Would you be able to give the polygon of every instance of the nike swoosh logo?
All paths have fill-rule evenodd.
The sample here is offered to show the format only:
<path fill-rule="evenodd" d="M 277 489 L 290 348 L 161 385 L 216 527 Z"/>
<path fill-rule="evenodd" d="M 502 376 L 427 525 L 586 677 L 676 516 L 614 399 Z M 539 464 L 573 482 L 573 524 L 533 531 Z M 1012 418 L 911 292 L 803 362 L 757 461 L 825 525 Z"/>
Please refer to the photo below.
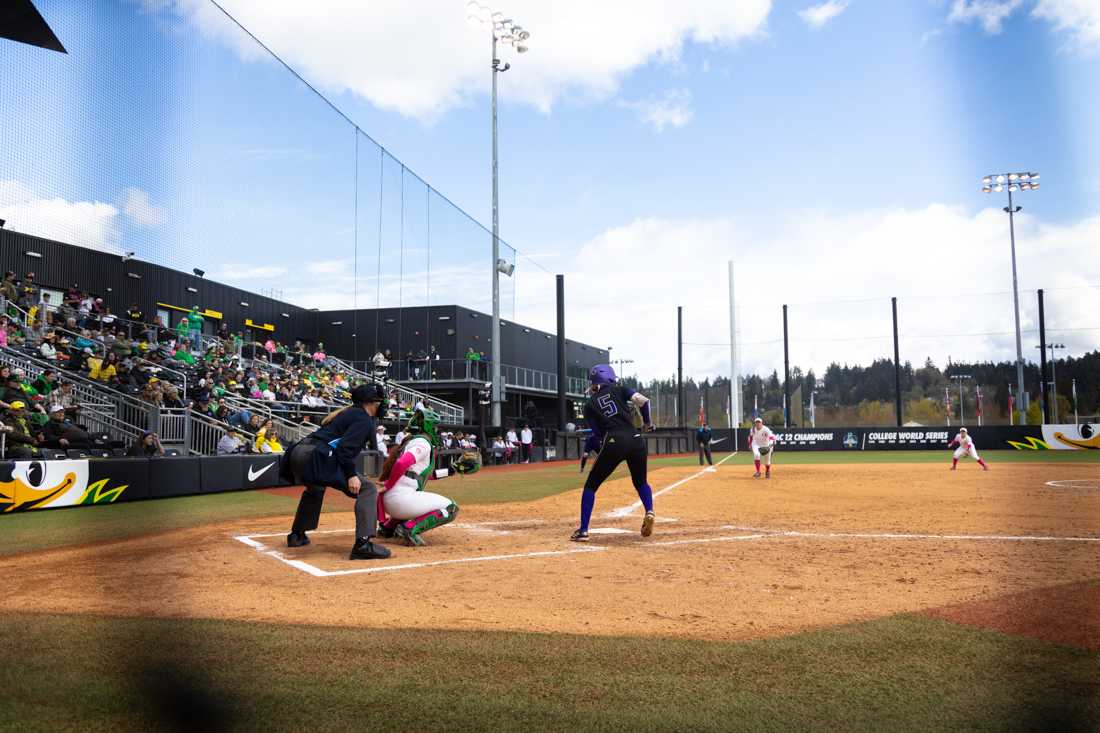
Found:
<path fill-rule="evenodd" d="M 250 466 L 247 474 L 247 478 L 249 482 L 254 481 L 265 472 L 271 468 L 276 464 L 272 463 L 264 467 L 258 471 L 253 470 L 252 466 Z"/>

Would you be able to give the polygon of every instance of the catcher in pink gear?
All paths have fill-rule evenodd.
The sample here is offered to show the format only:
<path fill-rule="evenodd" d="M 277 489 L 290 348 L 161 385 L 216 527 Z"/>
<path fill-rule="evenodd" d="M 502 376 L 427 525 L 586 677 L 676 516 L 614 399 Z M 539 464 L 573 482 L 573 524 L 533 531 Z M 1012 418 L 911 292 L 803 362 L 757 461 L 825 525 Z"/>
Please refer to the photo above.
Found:
<path fill-rule="evenodd" d="M 453 521 L 458 512 L 458 506 L 447 497 L 424 490 L 424 486 L 434 472 L 436 450 L 439 444 L 435 429 L 438 417 L 432 412 L 418 409 L 406 428 L 407 435 L 400 445 L 392 449 L 382 471 L 383 490 L 378 499 L 378 516 L 382 520 L 379 534 L 384 537 L 399 537 L 411 546 L 421 546 L 425 544 L 421 536 L 426 531 Z"/>

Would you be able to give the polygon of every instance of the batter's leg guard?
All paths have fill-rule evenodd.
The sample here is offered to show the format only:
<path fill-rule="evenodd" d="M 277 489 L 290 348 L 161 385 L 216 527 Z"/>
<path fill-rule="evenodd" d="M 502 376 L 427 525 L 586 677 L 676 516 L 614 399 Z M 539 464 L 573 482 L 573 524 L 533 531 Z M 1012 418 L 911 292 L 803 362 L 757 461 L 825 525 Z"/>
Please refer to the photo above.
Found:
<path fill-rule="evenodd" d="M 420 535 L 429 530 L 444 525 L 453 521 L 458 512 L 459 508 L 453 503 L 443 510 L 436 510 L 412 519 L 401 522 L 395 529 L 395 534 L 405 540 L 406 544 L 413 546 L 421 546 L 425 544 Z"/>

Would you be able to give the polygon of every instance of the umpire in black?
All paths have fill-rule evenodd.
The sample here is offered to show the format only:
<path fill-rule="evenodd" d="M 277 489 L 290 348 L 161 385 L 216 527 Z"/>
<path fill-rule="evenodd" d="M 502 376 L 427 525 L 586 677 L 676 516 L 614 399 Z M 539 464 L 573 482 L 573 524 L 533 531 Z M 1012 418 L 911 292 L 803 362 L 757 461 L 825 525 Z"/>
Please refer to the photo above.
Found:
<path fill-rule="evenodd" d="M 713 465 L 711 453 L 711 442 L 713 433 L 705 421 L 696 431 L 696 439 L 698 448 L 699 462 L 700 466 L 704 464 L 704 456 L 708 465 Z"/>
<path fill-rule="evenodd" d="M 287 542 L 289 547 L 301 547 L 311 543 L 306 533 L 317 528 L 326 487 L 336 488 L 355 500 L 354 506 L 356 539 L 350 555 L 351 560 L 385 559 L 391 555 L 390 550 L 370 542 L 377 530 L 377 489 L 369 479 L 356 473 L 356 460 L 369 443 L 373 447 L 377 419 L 385 416 L 386 397 L 381 386 L 376 384 L 362 384 L 351 391 L 351 405 L 324 417 L 321 428 L 290 448 L 284 455 L 280 472 L 286 480 L 305 486 Z"/>

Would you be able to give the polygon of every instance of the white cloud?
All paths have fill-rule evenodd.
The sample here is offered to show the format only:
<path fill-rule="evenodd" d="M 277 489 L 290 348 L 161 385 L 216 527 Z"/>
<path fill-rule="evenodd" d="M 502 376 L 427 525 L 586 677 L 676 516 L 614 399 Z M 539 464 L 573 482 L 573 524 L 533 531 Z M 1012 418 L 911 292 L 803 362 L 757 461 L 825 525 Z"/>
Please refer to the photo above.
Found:
<path fill-rule="evenodd" d="M 131 187 L 124 190 L 122 198 L 122 211 L 132 223 L 140 226 L 149 227 L 156 226 L 163 223 L 166 219 L 166 212 L 164 208 L 153 204 L 148 193 L 140 188 Z"/>
<path fill-rule="evenodd" d="M 651 126 L 658 132 L 662 132 L 666 127 L 680 128 L 688 124 L 693 118 L 693 112 L 691 108 L 691 92 L 686 89 L 670 89 L 658 96 L 651 96 L 644 100 L 619 102 L 621 106 L 634 110 L 642 121 Z"/>
<path fill-rule="evenodd" d="M 1039 0 L 1033 12 L 1034 16 L 1047 20 L 1053 23 L 1057 29 L 1070 34 L 1074 44 L 1083 50 L 1094 51 L 1100 49 L 1100 3 L 1096 0 Z"/>
<path fill-rule="evenodd" d="M 314 261 L 309 264 L 306 269 L 310 274 L 319 275 L 331 275 L 345 273 L 350 275 L 352 272 L 352 267 L 353 263 L 349 260 L 344 258 L 337 259 Z"/>
<path fill-rule="evenodd" d="M 489 63 L 488 31 L 467 24 L 463 0 L 401 1 L 328 0 L 322 13 L 315 5 L 294 0 L 271 0 L 262 4 L 245 0 L 222 0 L 228 12 L 312 82 L 330 93 L 352 92 L 380 108 L 429 121 L 487 91 Z M 521 57 L 505 53 L 514 66 L 502 79 L 507 97 L 549 111 L 560 98 L 605 99 L 614 95 L 623 76 L 646 63 L 675 61 L 687 42 L 727 45 L 763 35 L 772 0 L 683 0 L 672 5 L 664 0 L 638 0 L 629 4 L 562 0 L 552 3 L 535 0 L 514 0 L 508 7 L 509 14 L 531 32 L 530 52 Z M 143 7 L 152 11 L 168 11 L 197 25 L 204 35 L 227 45 L 248 61 L 257 58 L 255 44 L 205 3 L 197 0 L 144 0 Z"/>
<path fill-rule="evenodd" d="M 954 0 L 948 20 L 952 22 L 967 23 L 973 21 L 979 22 L 987 33 L 994 34 L 1000 33 L 1004 21 L 1021 6 L 1023 0 Z"/>
<path fill-rule="evenodd" d="M 20 232 L 121 255 L 119 220 L 119 210 L 107 202 L 69 201 L 60 197 L 48 198 L 39 196 L 34 190 L 18 181 L 0 180 L 0 218 L 7 220 L 6 227 Z"/>
<path fill-rule="evenodd" d="M 848 4 L 847 0 L 827 0 L 824 2 L 798 11 L 798 15 L 811 27 L 817 29 L 822 27 L 840 15 L 848 8 Z"/>
<path fill-rule="evenodd" d="M 1006 215 L 994 207 L 972 214 L 954 206 L 932 205 L 922 209 L 873 211 L 850 216 L 798 211 L 764 232 L 751 231 L 732 218 L 677 220 L 646 218 L 607 230 L 583 245 L 573 263 L 565 264 L 571 338 L 599 345 L 613 344 L 616 356 L 635 360 L 633 367 L 642 377 L 667 376 L 675 364 L 676 306 L 684 306 L 685 341 L 694 345 L 685 347 L 685 373 L 699 377 L 728 373 L 728 259 L 735 259 L 743 372 L 782 372 L 782 305 L 788 302 L 792 366 L 813 367 L 819 374 L 831 362 L 867 364 L 877 358 L 892 358 L 890 296 L 898 296 L 902 359 L 918 364 L 930 355 L 941 368 L 949 355 L 957 360 L 1014 359 L 1015 347 Z M 1016 220 L 1022 325 L 1026 358 L 1033 358 L 1038 336 L 1035 288 L 1046 288 L 1047 333 L 1068 345 L 1072 354 L 1095 349 L 1099 332 L 1100 325 L 1100 289 L 1086 287 L 1100 282 L 1100 259 L 1090 256 L 1100 236 L 1100 215 L 1069 226 L 1044 224 L 1024 215 Z M 518 322 L 552 322 L 552 295 L 515 316 Z M 610 288 L 617 303 L 629 297 L 629 314 L 592 318 L 607 311 L 606 297 Z"/>

